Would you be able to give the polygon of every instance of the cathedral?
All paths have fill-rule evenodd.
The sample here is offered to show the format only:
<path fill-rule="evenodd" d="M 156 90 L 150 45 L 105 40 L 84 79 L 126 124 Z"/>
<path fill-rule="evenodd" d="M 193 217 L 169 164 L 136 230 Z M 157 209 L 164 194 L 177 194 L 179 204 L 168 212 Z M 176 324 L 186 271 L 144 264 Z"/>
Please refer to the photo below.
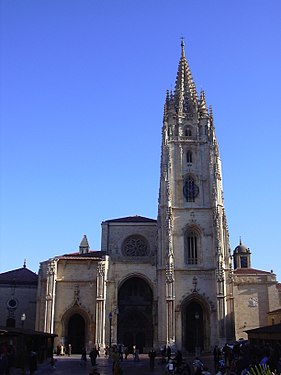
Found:
<path fill-rule="evenodd" d="M 111 219 L 102 222 L 101 251 L 91 251 L 86 235 L 82 239 L 78 252 L 66 254 L 41 262 L 39 272 L 36 309 L 36 330 L 57 334 L 56 344 L 71 345 L 74 353 L 80 353 L 83 346 L 89 348 L 93 345 L 105 346 L 120 343 L 131 349 L 135 344 L 142 354 L 152 347 L 158 348 L 164 345 L 175 346 L 185 352 L 210 351 L 216 345 L 223 345 L 241 337 L 246 338 L 245 330 L 267 324 L 267 313 L 280 308 L 280 286 L 274 273 L 251 268 L 251 252 L 241 241 L 232 254 L 230 247 L 227 221 L 224 205 L 221 163 L 212 110 L 207 107 L 204 90 L 198 94 L 185 53 L 183 40 L 174 91 L 167 91 L 163 116 L 158 214 L 157 219 L 135 216 Z"/>

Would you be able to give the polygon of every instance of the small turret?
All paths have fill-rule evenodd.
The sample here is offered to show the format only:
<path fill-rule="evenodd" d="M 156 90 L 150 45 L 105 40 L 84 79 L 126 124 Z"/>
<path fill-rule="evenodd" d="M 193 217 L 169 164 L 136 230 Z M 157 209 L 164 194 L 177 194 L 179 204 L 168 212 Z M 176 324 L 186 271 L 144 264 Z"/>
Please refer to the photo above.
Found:
<path fill-rule="evenodd" d="M 80 244 L 79 249 L 79 254 L 84 254 L 89 252 L 89 244 L 87 238 L 87 237 L 88 236 L 84 235 Z"/>
<path fill-rule="evenodd" d="M 242 241 L 240 237 L 240 241 L 239 244 L 235 249 L 233 253 L 234 263 L 234 269 L 241 268 L 251 268 L 251 253 L 249 248 L 242 244 Z"/>
<path fill-rule="evenodd" d="M 199 114 L 200 118 L 208 118 L 208 111 L 206 103 L 205 94 L 206 93 L 202 90 L 200 93 L 199 110 Z"/>

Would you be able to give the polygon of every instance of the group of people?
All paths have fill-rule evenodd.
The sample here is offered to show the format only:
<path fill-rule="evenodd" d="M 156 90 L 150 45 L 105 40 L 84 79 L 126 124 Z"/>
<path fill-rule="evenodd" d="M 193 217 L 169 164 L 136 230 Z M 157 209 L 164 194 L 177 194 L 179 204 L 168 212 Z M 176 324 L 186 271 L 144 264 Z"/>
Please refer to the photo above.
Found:
<path fill-rule="evenodd" d="M 72 353 L 72 344 L 71 346 L 70 342 L 66 348 L 62 343 L 59 343 L 56 348 L 56 355 L 59 356 L 64 356 L 66 353 L 69 357 Z"/>
<path fill-rule="evenodd" d="M 245 375 L 253 369 L 262 367 L 269 370 L 272 374 L 281 375 L 281 347 L 280 343 L 270 346 L 269 344 L 259 345 L 251 345 L 247 342 L 240 342 L 238 341 L 232 346 L 225 344 L 223 348 L 215 347 L 213 352 L 215 371 L 217 375 Z"/>
<path fill-rule="evenodd" d="M 180 350 L 177 350 L 173 358 L 172 357 L 172 352 L 171 347 L 169 345 L 161 347 L 160 351 L 161 355 L 160 363 L 164 366 L 166 375 L 167 374 L 174 374 L 191 375 L 190 366 L 186 363 L 184 363 L 182 354 Z M 155 367 L 155 358 L 157 357 L 157 353 L 155 349 L 153 348 L 149 351 L 148 355 L 149 359 L 150 370 L 153 371 Z"/>

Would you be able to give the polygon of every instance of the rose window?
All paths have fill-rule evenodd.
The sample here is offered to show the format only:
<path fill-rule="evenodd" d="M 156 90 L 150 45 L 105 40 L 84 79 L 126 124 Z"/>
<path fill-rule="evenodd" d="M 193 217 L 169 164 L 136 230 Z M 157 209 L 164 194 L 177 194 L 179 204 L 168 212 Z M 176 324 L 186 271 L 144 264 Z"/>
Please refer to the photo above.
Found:
<path fill-rule="evenodd" d="M 123 254 L 126 256 L 147 256 L 148 254 L 148 246 L 146 242 L 143 238 L 135 236 L 131 236 L 124 241 L 123 248 Z"/>

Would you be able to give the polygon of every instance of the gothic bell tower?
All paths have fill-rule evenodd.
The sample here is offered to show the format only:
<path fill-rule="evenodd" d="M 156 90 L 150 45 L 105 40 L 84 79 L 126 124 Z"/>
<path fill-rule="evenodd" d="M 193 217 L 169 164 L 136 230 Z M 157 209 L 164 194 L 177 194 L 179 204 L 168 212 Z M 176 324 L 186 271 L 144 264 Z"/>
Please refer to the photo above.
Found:
<path fill-rule="evenodd" d="M 212 111 L 207 108 L 204 91 L 198 95 L 185 54 L 183 39 L 181 45 L 181 53 L 174 91 L 167 92 L 164 110 L 162 134 L 159 199 L 158 204 L 158 237 L 159 241 L 158 254 L 158 338 L 160 344 L 175 342 L 177 346 L 187 351 L 209 350 L 216 344 L 223 344 L 234 337 L 231 257 L 226 217 L 224 208 L 221 166 L 218 144 L 216 138 Z"/>

